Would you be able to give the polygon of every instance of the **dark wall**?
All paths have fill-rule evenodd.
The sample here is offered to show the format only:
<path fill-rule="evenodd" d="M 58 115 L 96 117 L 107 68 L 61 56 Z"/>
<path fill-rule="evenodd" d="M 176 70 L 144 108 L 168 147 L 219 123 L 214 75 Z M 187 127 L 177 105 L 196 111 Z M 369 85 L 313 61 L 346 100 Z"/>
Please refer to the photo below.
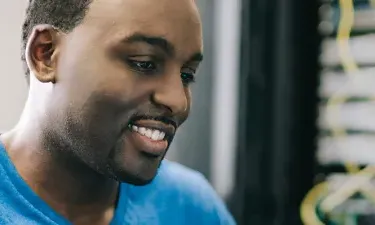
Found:
<path fill-rule="evenodd" d="M 231 208 L 240 224 L 273 225 L 290 225 L 301 224 L 299 217 L 299 206 L 304 196 L 312 185 L 313 179 L 313 173 L 316 129 L 315 124 L 317 109 L 318 61 L 319 37 L 317 32 L 318 20 L 318 3 L 314 1 L 286 0 L 282 1 L 270 0 L 243 0 L 243 16 L 240 102 L 238 156 L 236 192 L 230 203 Z"/>

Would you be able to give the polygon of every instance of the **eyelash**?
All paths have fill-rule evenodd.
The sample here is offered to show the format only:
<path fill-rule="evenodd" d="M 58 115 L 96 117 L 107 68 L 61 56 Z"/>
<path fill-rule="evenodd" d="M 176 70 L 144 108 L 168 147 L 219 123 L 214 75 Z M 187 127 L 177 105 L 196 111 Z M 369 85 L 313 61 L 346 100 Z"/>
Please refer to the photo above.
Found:
<path fill-rule="evenodd" d="M 136 70 L 146 74 L 150 74 L 157 71 L 157 64 L 151 61 L 142 61 L 132 60 L 128 60 L 132 68 L 133 68 Z M 184 85 L 184 86 L 188 86 L 190 84 L 195 82 L 195 71 L 191 72 L 181 72 L 181 78 Z"/>
<path fill-rule="evenodd" d="M 191 73 L 181 72 L 181 78 L 184 85 L 187 86 L 192 83 L 195 83 L 195 77 L 194 73 Z"/>
<path fill-rule="evenodd" d="M 155 63 L 151 61 L 144 61 L 128 60 L 132 68 L 136 69 L 136 70 L 141 72 L 146 73 L 154 72 L 157 68 Z"/>

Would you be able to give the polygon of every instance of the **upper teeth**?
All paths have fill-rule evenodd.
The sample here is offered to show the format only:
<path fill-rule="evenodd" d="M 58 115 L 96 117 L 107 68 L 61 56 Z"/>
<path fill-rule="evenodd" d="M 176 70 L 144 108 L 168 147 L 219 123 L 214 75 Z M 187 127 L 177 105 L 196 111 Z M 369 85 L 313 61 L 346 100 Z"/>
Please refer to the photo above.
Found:
<path fill-rule="evenodd" d="M 155 129 L 151 129 L 143 127 L 140 127 L 133 125 L 132 128 L 133 131 L 140 133 L 140 134 L 145 136 L 151 139 L 156 141 L 160 141 L 164 139 L 165 135 L 165 132 Z"/>

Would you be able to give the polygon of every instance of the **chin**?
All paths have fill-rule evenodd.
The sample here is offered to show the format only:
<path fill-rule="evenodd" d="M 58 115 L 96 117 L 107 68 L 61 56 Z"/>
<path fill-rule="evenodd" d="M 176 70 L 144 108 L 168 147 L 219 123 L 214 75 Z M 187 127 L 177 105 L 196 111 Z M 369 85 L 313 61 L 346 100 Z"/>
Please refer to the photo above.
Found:
<path fill-rule="evenodd" d="M 148 184 L 152 182 L 156 176 L 157 172 L 155 171 L 154 175 L 146 175 L 131 173 L 125 173 L 123 172 L 119 174 L 115 174 L 114 178 L 120 182 L 125 183 L 131 184 L 137 186 L 143 186 Z"/>
<path fill-rule="evenodd" d="M 142 186 L 150 184 L 153 180 L 154 180 L 155 176 L 151 178 L 145 178 L 133 176 L 134 177 L 128 177 L 122 180 L 119 181 L 121 182 L 131 184 L 137 186 Z"/>
<path fill-rule="evenodd" d="M 108 164 L 108 170 L 114 179 L 119 180 L 117 181 L 139 186 L 146 185 L 150 183 L 154 180 L 157 175 L 160 166 L 164 158 L 165 154 L 161 156 L 155 157 L 148 155 L 136 150 L 130 146 L 124 147 L 118 147 L 110 157 Z"/>
<path fill-rule="evenodd" d="M 156 176 L 158 171 L 159 166 L 155 166 L 151 164 L 146 164 L 135 166 L 133 161 L 132 165 L 126 164 L 124 164 L 128 166 L 114 166 L 110 167 L 110 171 L 113 171 L 108 175 L 112 178 L 120 182 L 126 183 L 138 186 L 141 186 L 146 185 L 152 182 Z"/>

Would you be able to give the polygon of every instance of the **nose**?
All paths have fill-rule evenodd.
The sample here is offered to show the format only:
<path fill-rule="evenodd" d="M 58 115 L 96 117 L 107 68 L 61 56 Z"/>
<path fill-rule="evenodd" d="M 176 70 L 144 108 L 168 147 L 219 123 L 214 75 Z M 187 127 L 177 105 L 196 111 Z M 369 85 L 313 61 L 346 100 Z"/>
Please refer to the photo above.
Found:
<path fill-rule="evenodd" d="M 153 96 L 153 100 L 155 104 L 160 105 L 169 109 L 174 115 L 182 113 L 187 110 L 188 102 L 188 97 L 183 84 L 180 77 L 175 75 L 169 76 L 163 80 L 155 91 Z"/>

